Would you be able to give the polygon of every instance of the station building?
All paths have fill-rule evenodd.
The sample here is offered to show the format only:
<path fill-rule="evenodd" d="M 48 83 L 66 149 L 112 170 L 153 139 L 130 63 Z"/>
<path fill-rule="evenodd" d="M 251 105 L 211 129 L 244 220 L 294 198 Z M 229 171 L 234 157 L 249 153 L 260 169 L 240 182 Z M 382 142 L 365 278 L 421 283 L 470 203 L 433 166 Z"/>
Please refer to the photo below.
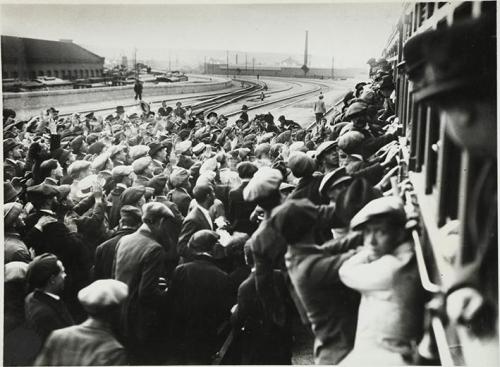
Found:
<path fill-rule="evenodd" d="M 102 76 L 104 61 L 104 57 L 101 57 L 74 43 L 70 40 L 55 41 L 27 38 L 8 36 L 1 35 L 1 43 L 2 79 L 32 80 L 40 76 L 55 77 L 68 80 Z"/>

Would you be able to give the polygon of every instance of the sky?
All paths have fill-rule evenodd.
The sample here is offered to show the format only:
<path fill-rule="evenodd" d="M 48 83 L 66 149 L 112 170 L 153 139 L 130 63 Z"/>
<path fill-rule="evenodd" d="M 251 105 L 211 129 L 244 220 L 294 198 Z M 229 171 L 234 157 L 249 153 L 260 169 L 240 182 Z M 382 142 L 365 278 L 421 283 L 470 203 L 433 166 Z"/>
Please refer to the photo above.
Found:
<path fill-rule="evenodd" d="M 160 58 L 171 49 L 199 50 L 201 55 L 212 56 L 204 50 L 226 50 L 251 53 L 262 52 L 273 52 L 294 55 L 303 55 L 305 31 L 309 30 L 309 52 L 312 56 L 311 66 L 329 67 L 333 55 L 336 67 L 365 67 L 368 58 L 379 56 L 401 12 L 401 3 L 261 3 L 240 3 L 222 4 L 206 2 L 195 4 L 162 3 L 148 4 L 127 3 L 97 4 L 1 4 L 1 34 L 53 40 L 70 39 L 74 42 L 100 51 L 102 56 L 109 57 L 118 51 L 130 55 L 135 46 L 143 58 Z"/>

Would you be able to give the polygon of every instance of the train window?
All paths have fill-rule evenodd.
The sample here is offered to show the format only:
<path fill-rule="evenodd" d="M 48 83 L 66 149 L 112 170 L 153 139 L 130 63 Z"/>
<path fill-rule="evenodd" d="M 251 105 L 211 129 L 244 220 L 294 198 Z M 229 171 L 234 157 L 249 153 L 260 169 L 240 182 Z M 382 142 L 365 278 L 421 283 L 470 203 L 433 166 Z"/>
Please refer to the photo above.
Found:
<path fill-rule="evenodd" d="M 427 18 L 429 18 L 433 15 L 435 7 L 435 3 L 431 2 L 427 3 Z"/>
<path fill-rule="evenodd" d="M 43 76 L 44 74 L 44 72 L 40 70 L 38 73 L 39 76 Z"/>
<path fill-rule="evenodd" d="M 59 71 L 57 70 L 54 71 L 54 75 L 57 79 L 59 76 Z"/>
<path fill-rule="evenodd" d="M 455 21 L 464 20 L 470 18 L 472 13 L 472 2 L 467 1 L 462 4 L 456 8 L 453 14 L 453 20 Z"/>
<path fill-rule="evenodd" d="M 47 71 L 46 75 L 50 77 L 52 76 L 52 74 L 51 70 L 47 70 Z"/>
<path fill-rule="evenodd" d="M 438 138 L 439 140 L 439 114 L 436 108 L 428 105 L 426 113 L 426 122 L 427 126 L 426 130 L 424 159 L 425 169 L 425 193 L 428 194 L 432 193 L 436 182 L 437 174 L 437 157 L 439 149 Z"/>

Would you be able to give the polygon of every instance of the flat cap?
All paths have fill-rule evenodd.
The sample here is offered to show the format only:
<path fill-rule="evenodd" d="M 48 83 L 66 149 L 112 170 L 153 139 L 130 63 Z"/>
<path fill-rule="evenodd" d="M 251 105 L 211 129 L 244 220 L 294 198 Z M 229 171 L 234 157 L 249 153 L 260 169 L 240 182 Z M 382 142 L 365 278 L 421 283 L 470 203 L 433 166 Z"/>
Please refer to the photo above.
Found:
<path fill-rule="evenodd" d="M 49 185 L 45 183 L 42 183 L 37 185 L 26 188 L 29 195 L 37 195 L 49 198 L 58 196 L 59 192 L 57 188 L 57 186 Z"/>
<path fill-rule="evenodd" d="M 137 204 L 146 191 L 144 186 L 134 186 L 128 188 L 123 191 L 120 197 L 121 204 L 124 205 L 137 205 Z"/>
<path fill-rule="evenodd" d="M 288 160 L 288 166 L 292 172 L 293 175 L 298 178 L 311 176 L 315 169 L 315 163 L 314 159 L 309 156 L 305 153 L 300 151 L 294 151 L 290 156 Z"/>
<path fill-rule="evenodd" d="M 152 158 L 148 156 L 144 157 L 142 157 L 137 159 L 132 163 L 132 167 L 135 173 L 138 174 L 140 173 L 150 165 L 152 161 Z"/>
<path fill-rule="evenodd" d="M 261 139 L 258 139 L 260 143 L 263 143 L 270 142 L 274 135 L 274 133 L 270 132 L 264 134 L 259 138 Z"/>
<path fill-rule="evenodd" d="M 264 155 L 268 155 L 270 151 L 271 147 L 272 146 L 268 143 L 261 143 L 256 146 L 254 152 L 255 156 L 258 158 L 262 157 Z"/>
<path fill-rule="evenodd" d="M 156 153 L 162 149 L 167 148 L 163 144 L 155 142 L 149 144 L 149 154 L 150 156 L 154 156 Z"/>
<path fill-rule="evenodd" d="M 121 207 L 120 211 L 120 215 L 121 219 L 128 221 L 132 221 L 135 223 L 141 223 L 142 219 L 142 213 L 141 209 L 131 205 L 125 205 Z"/>
<path fill-rule="evenodd" d="M 352 177 L 346 173 L 345 167 L 340 167 L 335 170 L 325 175 L 322 180 L 319 187 L 319 191 L 322 195 L 326 195 L 328 191 L 340 184 L 350 182 L 352 181 Z"/>
<path fill-rule="evenodd" d="M 73 151 L 77 151 L 80 150 L 83 144 L 85 139 L 84 139 L 83 135 L 79 135 L 81 136 L 78 136 L 71 141 L 70 145 Z"/>
<path fill-rule="evenodd" d="M 358 149 L 365 139 L 365 136 L 361 132 L 357 131 L 349 131 L 339 137 L 338 142 L 338 147 L 346 153 L 349 154 L 353 154 L 358 152 Z"/>
<path fill-rule="evenodd" d="M 296 141 L 290 145 L 289 150 L 290 152 L 297 151 L 303 151 L 304 153 L 305 147 L 305 143 L 302 141 Z"/>
<path fill-rule="evenodd" d="M 109 148 L 108 153 L 110 158 L 112 158 L 116 155 L 124 150 L 125 150 L 126 147 L 127 146 L 119 144 L 121 145 L 114 145 Z"/>
<path fill-rule="evenodd" d="M 323 154 L 325 154 L 330 151 L 334 149 L 338 146 L 338 141 L 336 140 L 332 141 L 326 141 L 320 144 L 316 150 L 316 159 L 321 159 Z"/>
<path fill-rule="evenodd" d="M 282 181 L 283 177 L 280 171 L 272 168 L 266 167 L 260 167 L 256 172 L 243 191 L 243 196 L 245 201 L 251 202 L 261 198 L 267 197 L 272 193 L 278 190 Z"/>
<path fill-rule="evenodd" d="M 147 182 L 146 186 L 154 189 L 154 194 L 156 195 L 160 195 L 165 189 L 167 181 L 167 177 L 165 175 L 159 174 L 161 175 L 157 175 L 152 178 Z"/>
<path fill-rule="evenodd" d="M 200 168 L 200 174 L 208 171 L 215 172 L 219 167 L 219 163 L 218 163 L 216 158 L 215 157 L 205 160 L 202 164 Z"/>
<path fill-rule="evenodd" d="M 190 176 L 190 172 L 184 168 L 179 167 L 175 167 L 177 168 L 174 168 L 170 176 L 170 181 L 173 187 L 179 187 L 181 186 L 188 180 Z"/>
<path fill-rule="evenodd" d="M 114 279 L 101 279 L 92 283 L 78 292 L 78 299 L 85 310 L 91 314 L 96 311 L 108 307 L 120 305 L 128 296 L 128 285 L 122 282 Z"/>
<path fill-rule="evenodd" d="M 238 174 L 241 179 L 250 179 L 254 176 L 255 172 L 259 169 L 253 163 L 249 162 L 242 162 L 238 164 L 236 168 L 237 168 Z"/>
<path fill-rule="evenodd" d="M 149 152 L 149 147 L 145 145 L 136 145 L 129 148 L 129 154 L 132 160 L 135 160 L 139 158 L 147 156 Z"/>
<path fill-rule="evenodd" d="M 184 140 L 186 141 L 179 142 L 176 146 L 176 151 L 177 151 L 182 154 L 188 152 L 189 150 L 192 146 L 192 142 L 189 140 Z"/>
<path fill-rule="evenodd" d="M 361 113 L 365 112 L 368 108 L 368 103 L 366 102 L 361 101 L 357 101 L 352 103 L 348 108 L 344 115 L 344 118 L 347 119 L 351 118 Z M 362 97 L 365 96 L 365 98 L 369 98 L 368 94 L 366 93 L 374 93 L 371 91 L 367 92 L 363 92 Z"/>
<path fill-rule="evenodd" d="M 371 220 L 377 217 L 386 216 L 390 217 L 398 223 L 404 225 L 406 221 L 406 215 L 402 200 L 395 196 L 388 196 L 375 199 L 367 203 L 352 219 L 350 225 L 352 229 L 356 230 Z"/>
<path fill-rule="evenodd" d="M 142 218 L 143 222 L 152 220 L 154 221 L 160 218 L 174 218 L 174 214 L 172 212 L 165 204 L 158 202 L 148 202 L 142 206 L 142 212 L 143 214 Z"/>
<path fill-rule="evenodd" d="M 16 140 L 12 138 L 7 138 L 9 139 L 4 139 L 3 144 L 4 154 L 8 152 L 16 147 L 21 145 L 22 144 L 16 141 Z"/>
<path fill-rule="evenodd" d="M 88 153 L 93 155 L 97 155 L 101 153 L 105 147 L 105 144 L 101 141 L 96 141 L 90 145 L 88 149 Z"/>
<path fill-rule="evenodd" d="M 121 178 L 129 175 L 134 172 L 132 166 L 120 165 L 115 167 L 114 167 L 111 172 L 113 179 L 117 180 L 121 180 Z"/>
<path fill-rule="evenodd" d="M 23 207 L 20 203 L 16 202 L 12 202 L 10 203 L 4 204 L 4 227 L 6 228 L 10 228 L 15 222 L 21 213 L 23 209 Z"/>
<path fill-rule="evenodd" d="M 104 169 L 109 159 L 109 154 L 106 152 L 95 157 L 91 165 L 92 169 L 93 169 L 98 172 Z"/>
<path fill-rule="evenodd" d="M 287 130 L 278 135 L 276 139 L 275 140 L 276 143 L 282 143 L 284 144 L 290 141 L 292 136 L 292 134 L 290 130 Z"/>
<path fill-rule="evenodd" d="M 91 162 L 83 160 L 77 160 L 72 163 L 69 166 L 67 170 L 68 174 L 71 175 L 80 173 L 82 171 L 89 169 L 91 165 Z"/>
<path fill-rule="evenodd" d="M 194 154 L 198 155 L 202 153 L 206 148 L 206 144 L 202 142 L 201 142 L 194 146 L 192 150 Z"/>
<path fill-rule="evenodd" d="M 58 258 L 54 255 L 49 253 L 45 253 L 35 257 L 28 267 L 26 278 L 28 284 L 31 289 L 37 288 L 45 286 L 47 282 L 51 276 L 59 274 L 61 270 L 60 266 L 58 264 Z"/>
<path fill-rule="evenodd" d="M 191 237 L 188 243 L 188 247 L 192 250 L 197 253 L 209 252 L 213 251 L 214 247 L 218 243 L 220 236 L 215 231 L 204 229 L 205 230 L 200 230 L 194 233 Z"/>
<path fill-rule="evenodd" d="M 308 199 L 300 199 L 298 200 L 287 200 L 273 211 L 270 221 L 272 227 L 283 236 L 288 243 L 291 244 L 295 243 L 312 230 L 317 219 L 318 214 L 316 206 L 311 203 Z"/>

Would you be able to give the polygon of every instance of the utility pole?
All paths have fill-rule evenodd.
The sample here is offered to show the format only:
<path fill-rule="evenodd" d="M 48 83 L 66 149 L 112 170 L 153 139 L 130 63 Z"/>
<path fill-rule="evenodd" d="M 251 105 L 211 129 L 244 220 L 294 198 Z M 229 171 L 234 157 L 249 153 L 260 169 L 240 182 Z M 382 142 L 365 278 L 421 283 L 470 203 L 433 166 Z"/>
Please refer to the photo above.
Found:
<path fill-rule="evenodd" d="M 230 52 L 226 51 L 226 77 L 229 77 L 229 53 Z"/>
<path fill-rule="evenodd" d="M 247 55 L 245 52 L 245 70 L 247 73 Z"/>
<path fill-rule="evenodd" d="M 204 58 L 204 74 L 207 74 L 207 68 L 206 55 Z"/>
<path fill-rule="evenodd" d="M 252 73 L 255 74 L 255 58 L 252 58 Z"/>
<path fill-rule="evenodd" d="M 331 78 L 334 79 L 334 57 L 332 56 L 331 72 Z"/>
<path fill-rule="evenodd" d="M 137 48 L 134 47 L 134 69 L 136 79 L 138 77 L 137 62 Z"/>

